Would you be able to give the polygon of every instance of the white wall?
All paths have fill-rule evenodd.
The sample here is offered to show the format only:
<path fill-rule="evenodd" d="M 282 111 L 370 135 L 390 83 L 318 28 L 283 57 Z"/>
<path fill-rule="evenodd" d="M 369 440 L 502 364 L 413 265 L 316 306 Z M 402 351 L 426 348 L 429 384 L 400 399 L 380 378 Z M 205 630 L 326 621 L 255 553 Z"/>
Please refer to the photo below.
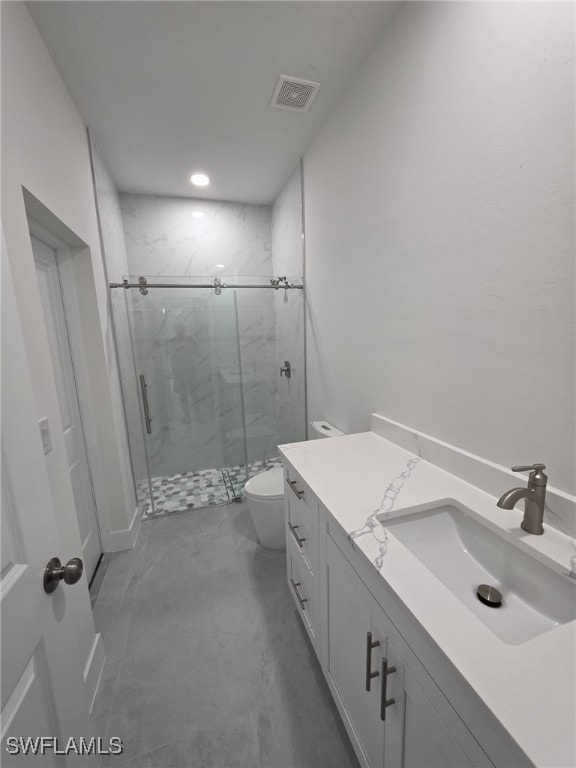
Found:
<path fill-rule="evenodd" d="M 273 203 L 271 211 L 271 238 L 274 270 L 274 274 L 298 277 L 302 276 L 304 272 L 303 253 L 302 178 L 301 164 L 299 162 Z"/>
<path fill-rule="evenodd" d="M 125 508 L 123 482 L 119 467 L 119 443 L 114 421 L 113 394 L 107 375 L 108 336 L 107 291 L 100 251 L 87 139 L 85 128 L 40 38 L 24 3 L 2 3 L 2 220 L 39 416 L 47 416 L 52 427 L 53 451 L 45 456 L 52 485 L 54 505 L 59 514 L 61 550 L 57 555 L 64 561 L 79 553 L 80 542 L 63 436 L 54 426 L 61 423 L 51 362 L 31 246 L 23 189 L 27 189 L 50 215 L 50 220 L 85 246 L 78 249 L 78 274 L 82 277 L 85 294 L 84 312 L 95 321 L 82 331 L 90 337 L 92 398 L 98 414 L 98 433 L 96 437 L 100 467 L 105 487 L 105 510 L 100 509 L 109 528 L 103 531 L 104 536 L 124 526 L 132 511 Z M 87 594 L 79 589 L 71 589 L 66 595 L 76 619 L 79 647 L 83 661 L 88 663 L 95 639 L 94 626 Z"/>
<path fill-rule="evenodd" d="M 504 465 L 542 461 L 548 465 L 551 485 L 574 493 L 574 5 L 567 3 L 413 3 L 407 3 L 305 157 L 306 246 L 309 305 L 308 364 L 310 418 L 326 417 L 348 432 L 368 429 L 370 413 L 374 411 Z"/>

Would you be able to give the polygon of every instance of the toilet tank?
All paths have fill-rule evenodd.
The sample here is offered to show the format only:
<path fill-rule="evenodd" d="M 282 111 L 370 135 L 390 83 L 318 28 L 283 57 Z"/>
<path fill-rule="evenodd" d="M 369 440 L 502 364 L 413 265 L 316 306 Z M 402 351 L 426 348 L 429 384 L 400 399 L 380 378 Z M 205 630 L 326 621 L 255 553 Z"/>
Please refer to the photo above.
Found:
<path fill-rule="evenodd" d="M 313 439 L 342 436 L 346 434 L 326 421 L 313 421 L 311 425 L 312 430 L 311 437 Z"/>

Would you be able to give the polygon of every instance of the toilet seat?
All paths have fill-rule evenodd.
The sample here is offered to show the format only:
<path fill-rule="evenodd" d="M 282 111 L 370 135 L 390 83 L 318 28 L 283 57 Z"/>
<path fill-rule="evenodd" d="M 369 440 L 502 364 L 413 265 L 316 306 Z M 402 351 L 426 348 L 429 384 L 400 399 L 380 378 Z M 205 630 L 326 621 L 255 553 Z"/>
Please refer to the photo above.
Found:
<path fill-rule="evenodd" d="M 284 495 L 283 468 L 275 468 L 258 474 L 248 480 L 245 486 L 246 497 L 271 501 L 283 499 Z"/>

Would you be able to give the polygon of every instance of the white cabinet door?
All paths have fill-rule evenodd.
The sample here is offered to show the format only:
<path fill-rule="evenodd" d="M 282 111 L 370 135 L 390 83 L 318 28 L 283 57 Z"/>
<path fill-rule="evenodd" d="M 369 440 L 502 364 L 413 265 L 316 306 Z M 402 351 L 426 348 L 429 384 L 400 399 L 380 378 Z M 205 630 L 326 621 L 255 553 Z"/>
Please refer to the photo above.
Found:
<path fill-rule="evenodd" d="M 456 740 L 453 734 L 434 705 L 416 679 L 414 675 L 422 672 L 420 665 L 411 672 L 411 662 L 404 660 L 390 639 L 387 645 L 387 666 L 389 673 L 386 679 L 385 696 L 382 697 L 382 712 L 386 723 L 384 754 L 384 768 L 464 768 L 473 764 Z M 457 725 L 457 729 L 462 733 L 463 727 L 452 710 L 452 723 Z M 442 697 L 441 691 L 436 691 L 436 697 Z M 487 761 L 481 760 L 480 765 L 486 765 Z M 383 706 L 386 699 L 388 706 Z"/>
<path fill-rule="evenodd" d="M 457 714 L 354 570 L 329 537 L 327 551 L 328 644 L 328 679 L 357 749 L 361 750 L 361 760 L 371 768 L 463 768 L 467 766 L 490 766 L 490 762 Z M 372 675 L 368 692 L 366 679 Z"/>
<path fill-rule="evenodd" d="M 1 679 L 1 710 L 2 738 L 0 762 L 7 768 L 18 766 L 35 766 L 39 767 L 94 765 L 95 758 L 56 755 L 48 746 L 45 755 L 10 755 L 6 748 L 14 749 L 6 738 L 58 737 L 64 744 L 69 737 L 90 737 L 92 733 L 86 689 L 67 592 L 78 587 L 61 585 L 53 594 L 46 594 L 42 587 L 44 569 L 50 558 L 61 555 L 57 524 L 36 416 L 36 408 L 7 257 L 2 253 L 2 495 L 0 589 L 2 660 Z"/>
<path fill-rule="evenodd" d="M 473 765 L 455 739 L 420 686 L 407 668 L 404 673 L 404 689 L 405 695 L 404 718 L 403 768 L 462 768 Z"/>
<path fill-rule="evenodd" d="M 386 649 L 386 663 L 382 670 L 383 689 L 381 689 L 381 717 L 385 723 L 384 768 L 399 768 L 403 765 L 405 694 L 404 676 L 405 672 L 405 664 L 399 652 L 389 638 Z"/>
<path fill-rule="evenodd" d="M 380 718 L 380 687 L 382 659 L 386 644 L 386 638 L 382 636 L 380 628 L 373 623 L 370 609 L 350 580 L 329 548 L 327 562 L 328 580 L 328 675 L 340 699 L 343 708 L 369 766 L 379 768 L 383 764 L 384 724 Z"/>

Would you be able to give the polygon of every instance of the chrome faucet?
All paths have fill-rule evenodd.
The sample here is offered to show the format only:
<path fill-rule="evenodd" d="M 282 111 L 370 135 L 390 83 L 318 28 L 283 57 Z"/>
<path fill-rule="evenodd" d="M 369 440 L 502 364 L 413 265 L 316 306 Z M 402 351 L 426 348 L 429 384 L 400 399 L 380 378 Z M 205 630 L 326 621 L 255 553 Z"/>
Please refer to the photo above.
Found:
<path fill-rule="evenodd" d="M 512 509 L 521 498 L 525 498 L 525 508 L 524 517 L 521 524 L 521 528 L 531 534 L 540 535 L 544 533 L 543 524 L 547 478 L 543 471 L 546 468 L 544 464 L 538 463 L 533 465 L 512 467 L 512 472 L 519 472 L 530 471 L 527 488 L 514 488 L 503 494 L 497 502 L 497 506 L 506 509 Z"/>

